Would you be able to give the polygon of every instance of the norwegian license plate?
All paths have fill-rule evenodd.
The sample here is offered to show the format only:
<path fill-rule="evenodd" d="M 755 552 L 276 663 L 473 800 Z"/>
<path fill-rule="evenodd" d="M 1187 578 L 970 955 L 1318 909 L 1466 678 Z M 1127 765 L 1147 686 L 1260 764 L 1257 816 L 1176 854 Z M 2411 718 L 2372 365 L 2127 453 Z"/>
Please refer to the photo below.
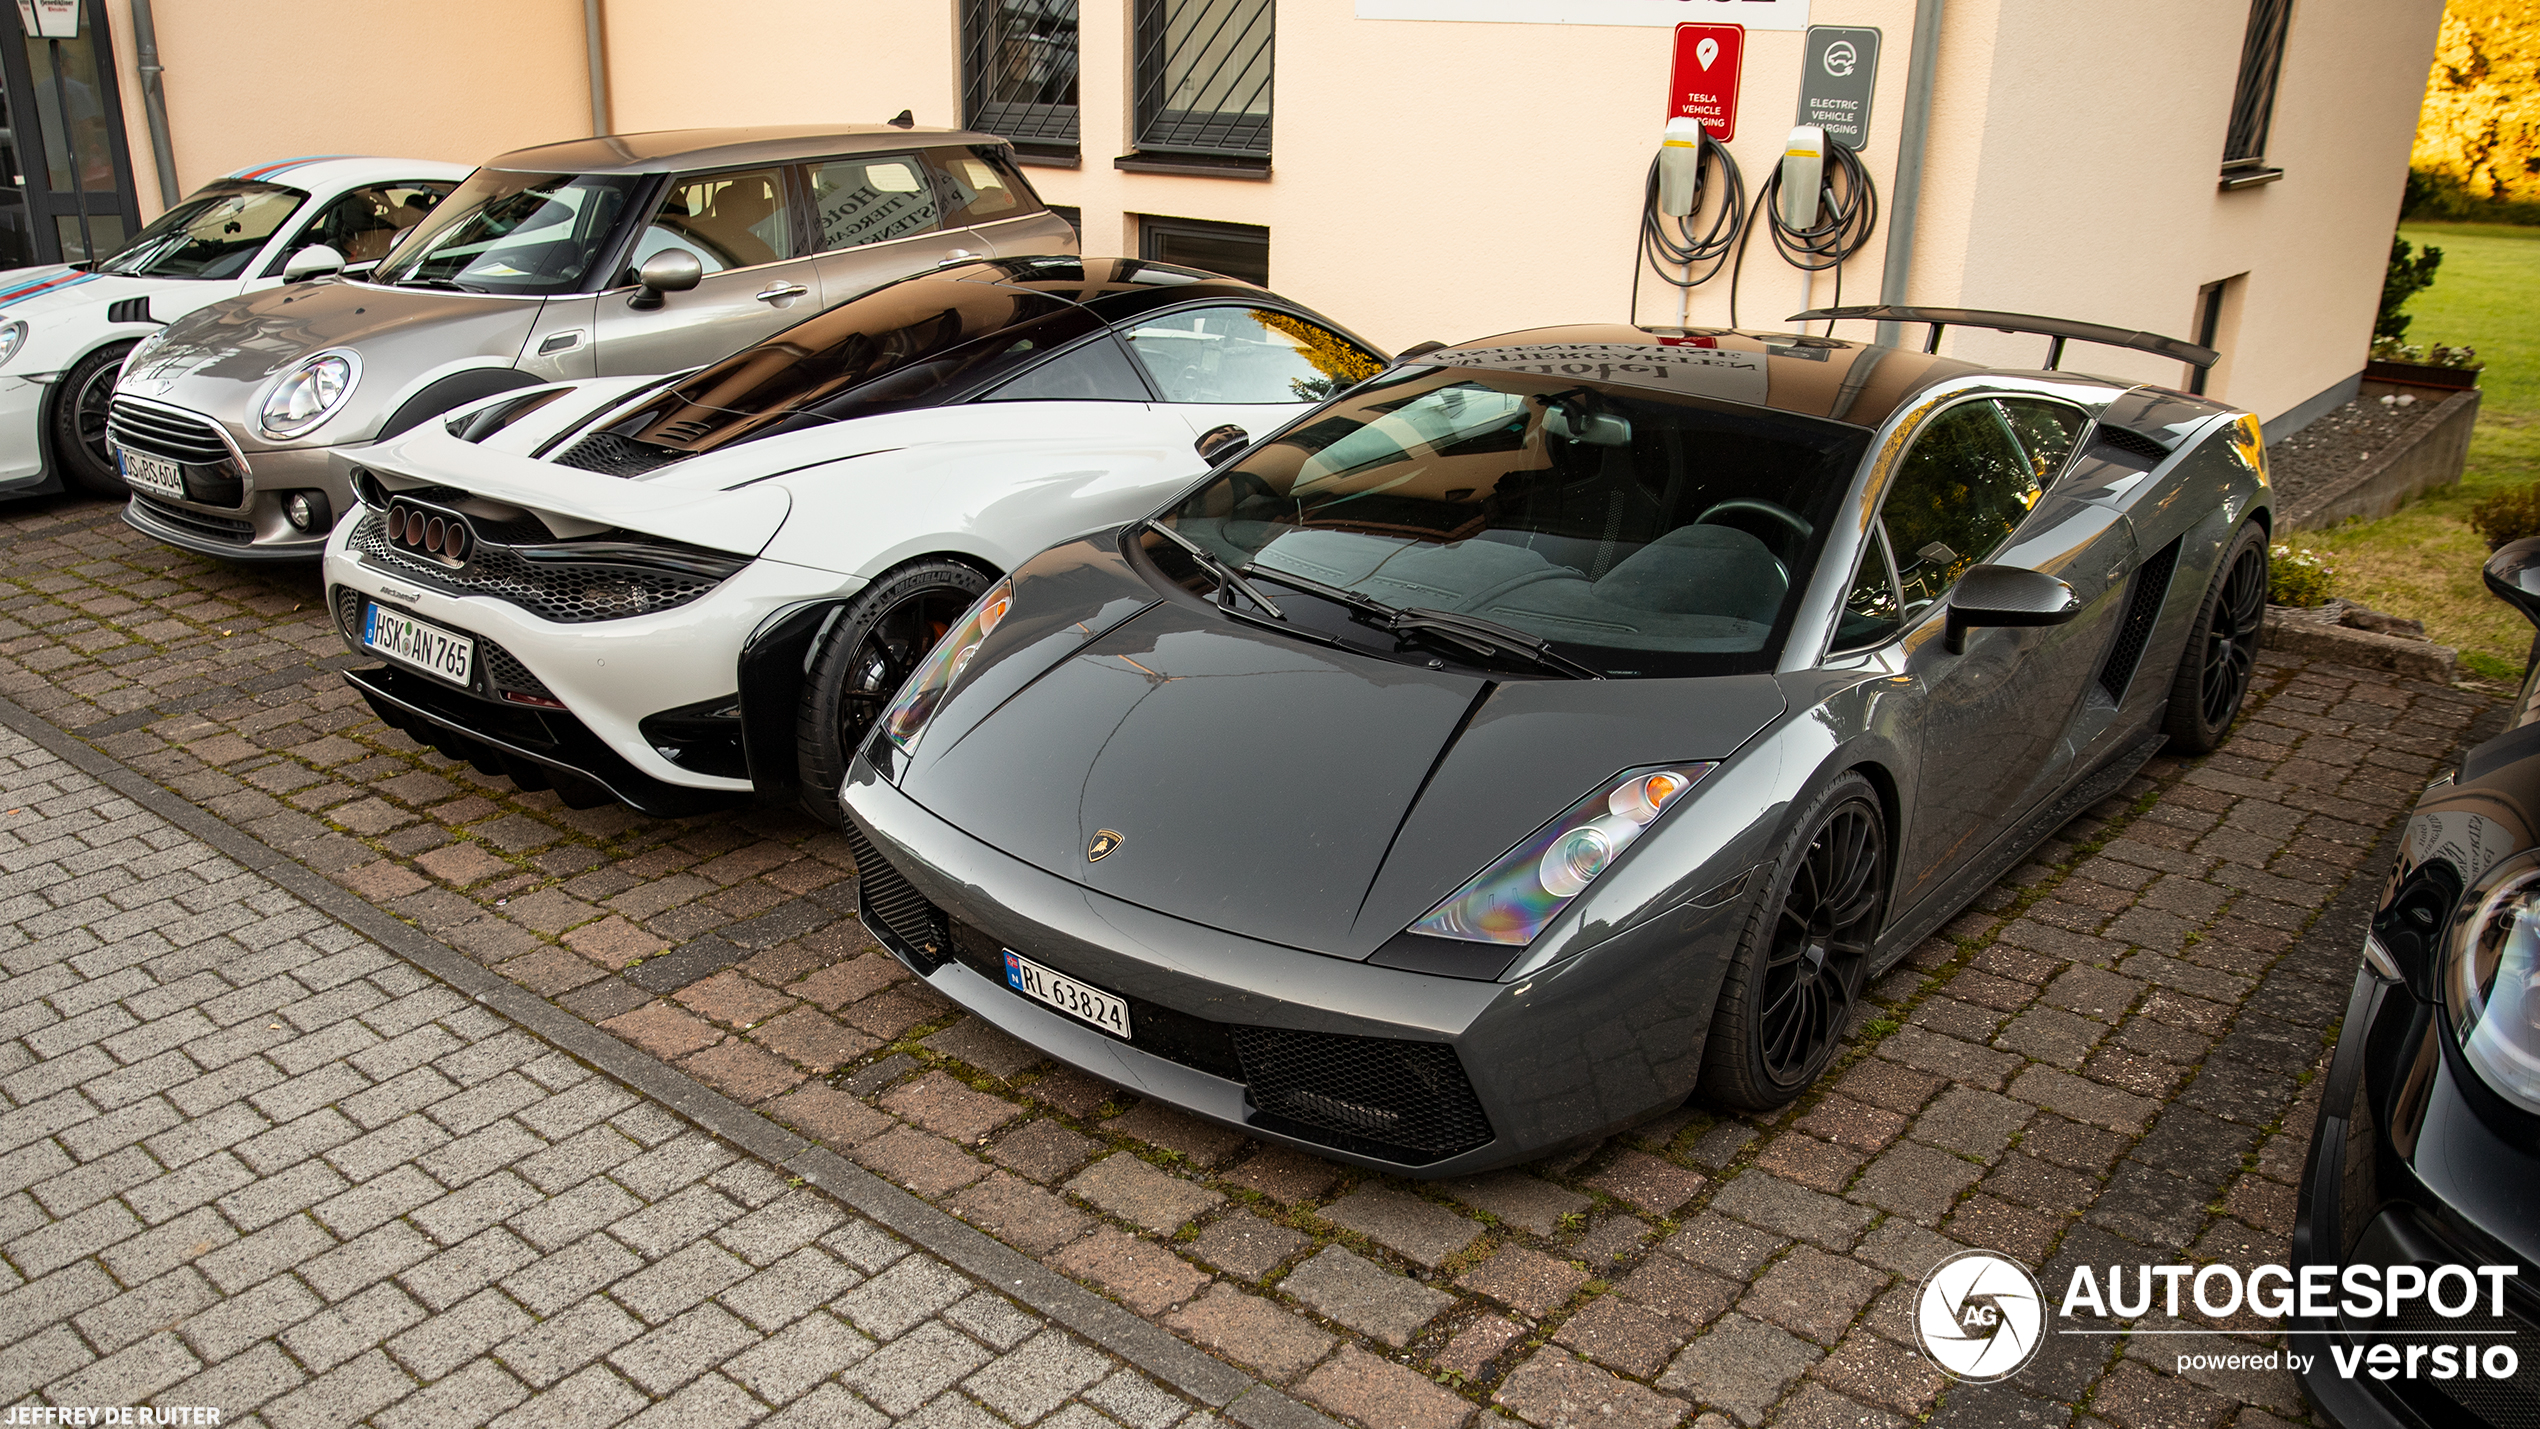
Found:
<path fill-rule="evenodd" d="M 366 603 L 362 645 L 401 663 L 464 686 L 471 682 L 474 650 L 472 638 L 449 631 L 374 603 Z"/>
<path fill-rule="evenodd" d="M 129 483 L 151 493 L 183 500 L 186 496 L 181 467 L 178 463 L 162 458 L 118 448 L 122 474 Z"/>
<path fill-rule="evenodd" d="M 1132 1034 L 1125 1000 L 1091 987 L 1008 950 L 1003 953 L 1008 984 L 1025 995 L 1129 1041 Z"/>

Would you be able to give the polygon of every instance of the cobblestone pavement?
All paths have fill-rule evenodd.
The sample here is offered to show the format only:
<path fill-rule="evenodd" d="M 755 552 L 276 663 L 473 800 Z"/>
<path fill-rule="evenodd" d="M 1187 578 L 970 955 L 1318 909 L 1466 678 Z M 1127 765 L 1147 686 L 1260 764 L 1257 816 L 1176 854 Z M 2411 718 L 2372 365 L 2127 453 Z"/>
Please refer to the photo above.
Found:
<path fill-rule="evenodd" d="M 0 1157 L 0 1403 L 217 1406 L 224 1424 L 524 1425 L 986 1425 L 1207 1425 L 1216 1417 L 761 1160 L 744 1155 L 519 1028 L 13 733 L 0 730 Z"/>
<path fill-rule="evenodd" d="M 1535 1425 L 2107 1424 L 2147 1429 L 2304 1419 L 2289 1376 L 2171 1372 L 2199 1339 L 2058 1339 L 2017 1382 L 1979 1389 L 1947 1383 L 1913 1347 L 1905 1304 L 1923 1271 L 1961 1245 L 2014 1254 L 2060 1287 L 2071 1264 L 2283 1259 L 2319 1069 L 2357 959 L 2353 938 L 2313 924 L 2367 864 L 2383 834 L 2491 700 L 2480 693 L 2270 655 L 2232 741 L 2201 762 L 2165 758 L 2070 826 L 1877 986 L 1839 1066 L 1802 1103 L 1771 1119 L 1718 1118 L 1695 1105 L 1581 1154 L 1469 1181 L 1422 1185 L 1372 1177 L 1183 1118 L 1068 1070 L 960 1015 L 875 949 L 853 918 L 852 864 L 839 840 L 799 815 L 762 812 L 663 823 L 616 809 L 577 812 L 421 750 L 374 720 L 330 671 L 353 662 L 324 622 L 313 576 L 239 571 L 153 546 L 96 504 L 65 501 L 0 512 L 9 586 L 0 603 L 0 693 L 538 995 L 1328 1413 L 1386 1429 L 1522 1420 Z M 2226 1330 L 2268 1344 L 2265 1322 L 2247 1317 Z"/>

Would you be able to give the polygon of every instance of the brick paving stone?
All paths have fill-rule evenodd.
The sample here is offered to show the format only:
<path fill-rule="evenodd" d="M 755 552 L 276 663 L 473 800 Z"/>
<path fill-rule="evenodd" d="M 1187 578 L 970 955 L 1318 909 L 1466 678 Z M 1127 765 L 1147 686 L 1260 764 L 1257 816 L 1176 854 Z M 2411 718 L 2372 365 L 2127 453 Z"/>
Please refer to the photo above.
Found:
<path fill-rule="evenodd" d="M 1804 1244 L 1795 1248 L 1768 1271 L 1739 1304 L 1742 1313 L 1777 1325 L 1825 1345 L 1834 1343 L 1885 1282 L 1885 1277 L 1852 1259 L 1833 1257 Z"/>
<path fill-rule="evenodd" d="M 1492 1258 L 1457 1279 L 1458 1286 L 1496 1299 L 1538 1320 L 1567 1302 L 1589 1278 L 1586 1269 L 1520 1245 L 1505 1246 Z"/>
<path fill-rule="evenodd" d="M 1159 1103 L 1145 1100 L 1125 1113 L 1102 1122 L 1102 1130 L 1129 1137 L 1181 1154 L 1203 1169 L 1221 1167 L 1236 1150 L 1247 1145 L 1249 1139 L 1238 1132 L 1179 1113 Z"/>
<path fill-rule="evenodd" d="M 1692 1199 L 1707 1183 L 1706 1178 L 1673 1163 L 1642 1152 L 1625 1150 L 1603 1171 L 1586 1179 L 1589 1185 L 1660 1216 L 1668 1214 Z"/>
<path fill-rule="evenodd" d="M 1337 1339 L 1264 1298 L 1244 1293 L 1226 1282 L 1220 1282 L 1164 1319 L 1166 1325 L 1201 1347 L 1258 1371 L 1275 1380 L 1287 1382 L 1325 1357 Z"/>
<path fill-rule="evenodd" d="M 1143 1315 L 1156 1315 L 1186 1300 L 1208 1281 L 1208 1277 L 1163 1247 L 1114 1230 L 1102 1229 L 1061 1249 L 1052 1261 L 1061 1269 L 1095 1283 L 1119 1296 L 1123 1303 Z"/>
<path fill-rule="evenodd" d="M 990 1159 L 1043 1183 L 1056 1182 L 1075 1170 L 1097 1150 L 1097 1143 L 1053 1121 L 1036 1118 L 1010 1130 L 987 1149 Z"/>
<path fill-rule="evenodd" d="M 1563 1217 L 1583 1211 L 1591 1204 L 1590 1198 L 1521 1172 L 1507 1171 L 1476 1177 L 1445 1181 L 1437 1184 L 1455 1199 L 1538 1235 L 1548 1236 L 1558 1231 Z"/>
<path fill-rule="evenodd" d="M 904 1126 L 852 1148 L 853 1158 L 878 1173 L 925 1196 L 942 1196 L 985 1175 L 989 1168 L 944 1139 Z"/>
<path fill-rule="evenodd" d="M 1167 1233 L 1224 1200 L 1222 1195 L 1169 1174 L 1129 1153 L 1116 1153 L 1092 1165 L 1065 1184 L 1068 1191 L 1107 1212 L 1159 1233 Z"/>
<path fill-rule="evenodd" d="M 1045 1255 L 1090 1230 L 1095 1222 L 1058 1196 L 1008 1172 L 996 1171 L 953 1194 L 944 1204 L 974 1226 L 1035 1256 Z"/>
<path fill-rule="evenodd" d="M 1247 1211 L 1239 1210 L 1206 1224 L 1190 1245 L 1191 1252 L 1206 1263 L 1256 1283 L 1313 1242 L 1295 1230 Z"/>
<path fill-rule="evenodd" d="M 1637 1379 L 1653 1377 L 1689 1337 L 1689 1327 L 1616 1295 L 1595 1299 L 1588 1307 L 1570 1318 L 1554 1336 L 1554 1342 Z"/>
<path fill-rule="evenodd" d="M 1344 1346 L 1336 1356 L 1308 1376 L 1298 1389 L 1304 1398 L 1325 1408 L 1369 1424 L 1380 1424 L 1389 1429 L 1458 1429 L 1473 1413 L 1471 1404 L 1405 1366 L 1388 1362 L 1353 1346 Z"/>
<path fill-rule="evenodd" d="M 1540 1429 L 1671 1429 L 1688 1415 L 1690 1406 L 1565 1355 L 1549 1353 L 1536 1356 L 1510 1376 L 1493 1400 Z"/>
<path fill-rule="evenodd" d="M 1707 1335 L 1693 1342 L 1674 1360 L 1657 1382 L 1658 1388 L 1685 1393 L 1697 1401 L 1726 1410 L 1741 1424 L 1760 1425 L 1766 1412 L 1788 1386 L 1822 1357 L 1821 1352 L 1784 1330 L 1741 1316 L 1731 1316 Z"/>
<path fill-rule="evenodd" d="M 1020 1109 L 1002 1098 L 975 1091 L 940 1071 L 930 1071 L 921 1077 L 897 1087 L 880 1099 L 882 1107 L 924 1128 L 957 1141 L 975 1143 L 984 1140 L 989 1133 L 1020 1115 Z"/>
<path fill-rule="evenodd" d="M 1304 1262 L 1280 1281 L 1277 1287 L 1322 1316 L 1400 1348 L 1455 1301 L 1453 1297 L 1396 1273 L 1338 1246 L 1330 1246 Z"/>
<path fill-rule="evenodd" d="M 1256 1192 L 1286 1206 L 1315 1201 L 1327 1195 L 1342 1178 L 1343 1169 L 1333 1162 L 1284 1146 L 1260 1147 L 1252 1156 L 1219 1173 L 1219 1179 Z"/>
<path fill-rule="evenodd" d="M 1487 1227 L 1448 1208 L 1380 1183 L 1362 1186 L 1317 1212 L 1327 1221 L 1362 1234 L 1432 1270 L 1468 1248 L 1485 1233 Z"/>

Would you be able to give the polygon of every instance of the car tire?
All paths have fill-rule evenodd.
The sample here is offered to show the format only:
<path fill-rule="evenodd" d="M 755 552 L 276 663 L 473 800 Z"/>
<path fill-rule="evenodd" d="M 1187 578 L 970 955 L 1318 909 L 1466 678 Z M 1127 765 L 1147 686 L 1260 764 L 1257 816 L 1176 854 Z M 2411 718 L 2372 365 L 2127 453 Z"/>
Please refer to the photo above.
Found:
<path fill-rule="evenodd" d="M 2269 557 L 2264 531 L 2255 522 L 2244 524 L 2224 551 L 2185 645 L 2170 694 L 2164 727 L 2173 748 L 2189 754 L 2209 753 L 2221 744 L 2245 701 L 2262 635 L 2269 585 Z"/>
<path fill-rule="evenodd" d="M 1885 820 L 1875 788 L 1858 773 L 1845 773 L 1812 800 L 1784 839 L 1725 976 L 1705 1051 L 1699 1091 L 1707 1100 L 1740 1110 L 1767 1111 L 1801 1096 L 1834 1059 L 1860 1001 L 1876 936 L 1886 913 L 1890 875 Z"/>
<path fill-rule="evenodd" d="M 126 341 L 96 350 L 72 366 L 57 386 L 48 417 L 48 446 L 67 486 L 94 495 L 125 499 L 132 493 L 105 448 L 107 403 L 123 360 L 135 344 Z"/>
<path fill-rule="evenodd" d="M 987 589 L 994 577 L 961 561 L 938 558 L 911 562 L 884 574 L 851 601 L 831 623 L 815 651 L 797 718 L 798 787 L 805 811 L 833 827 L 843 822 L 837 796 L 847 769 L 872 722 L 933 645 Z"/>

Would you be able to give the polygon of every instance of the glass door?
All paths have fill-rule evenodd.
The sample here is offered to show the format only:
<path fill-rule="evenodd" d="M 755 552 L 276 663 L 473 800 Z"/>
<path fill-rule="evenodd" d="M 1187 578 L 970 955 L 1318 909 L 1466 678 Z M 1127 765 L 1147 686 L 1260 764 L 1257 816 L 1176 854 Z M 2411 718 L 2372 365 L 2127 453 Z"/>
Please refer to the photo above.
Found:
<path fill-rule="evenodd" d="M 53 262 L 81 263 L 113 253 L 138 226 L 139 216 L 103 0 L 86 0 L 77 37 L 53 40 L 28 34 L 14 6 L 0 25 L 0 269 Z"/>

